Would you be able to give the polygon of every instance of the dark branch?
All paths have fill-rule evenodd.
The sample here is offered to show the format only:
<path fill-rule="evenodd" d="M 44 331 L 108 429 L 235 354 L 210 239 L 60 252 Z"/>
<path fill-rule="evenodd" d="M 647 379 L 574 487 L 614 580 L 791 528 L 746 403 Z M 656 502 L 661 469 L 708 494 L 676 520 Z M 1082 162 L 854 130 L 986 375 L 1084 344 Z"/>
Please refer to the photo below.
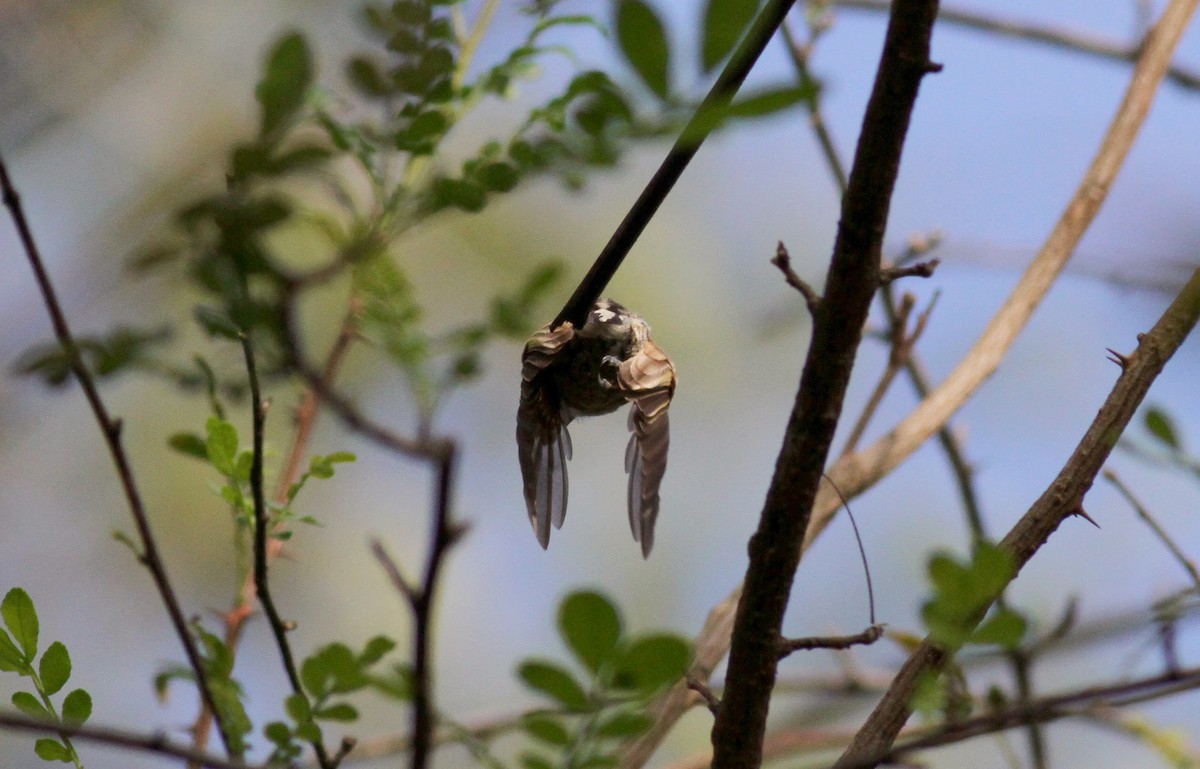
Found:
<path fill-rule="evenodd" d="M 882 284 L 887 284 L 904 277 L 931 277 L 940 263 L 939 259 L 935 258 L 924 262 L 919 262 L 907 265 L 886 267 L 882 269 L 880 279 Z"/>
<path fill-rule="evenodd" d="M 858 634 L 839 636 L 829 636 L 807 637 L 792 639 L 780 639 L 778 657 L 782 659 L 797 651 L 819 649 L 846 649 L 859 645 L 871 645 L 882 637 L 884 630 L 884 626 L 880 624 L 874 624 Z"/>
<path fill-rule="evenodd" d="M 53 326 L 56 337 L 68 357 L 72 371 L 79 382 L 103 435 L 136 526 L 142 547 L 139 558 L 149 571 L 168 613 L 172 625 L 183 648 L 205 706 L 216 713 L 215 702 L 203 663 L 161 559 L 143 502 L 121 440 L 121 422 L 110 415 L 100 396 L 94 380 L 83 361 L 42 259 L 20 201 L 2 158 L 0 158 L 0 187 L 4 202 L 16 226 L 28 260 L 32 268 Z M 216 722 L 223 743 L 229 752 L 230 741 L 223 720 L 218 715 Z"/>
<path fill-rule="evenodd" d="M 768 0 L 701 104 L 667 155 L 574 292 L 553 322 L 555 328 L 568 321 L 581 328 L 589 312 L 650 220 L 666 197 L 714 126 L 710 118 L 728 105 L 796 0 Z"/>
<path fill-rule="evenodd" d="M 777 252 L 770 262 L 783 273 L 787 283 L 801 293 L 804 298 L 810 314 L 815 316 L 821 301 L 819 294 L 790 267 L 790 255 L 781 240 L 777 246 Z"/>
<path fill-rule="evenodd" d="M 269 589 L 267 546 L 271 523 L 268 517 L 263 472 L 265 419 L 266 407 L 262 399 L 253 348 L 248 334 L 242 333 L 241 340 L 250 388 L 253 432 L 252 462 L 250 476 L 254 510 L 254 582 L 258 599 L 268 620 L 286 673 L 293 692 L 310 704 L 301 684 L 291 647 L 287 639 L 287 627 L 281 618 Z M 322 740 L 318 738 L 311 743 L 321 767 L 328 769 L 336 765 L 330 758 Z"/>
<path fill-rule="evenodd" d="M 750 562 L 734 626 L 723 704 L 713 729 L 714 769 L 757 769 L 761 763 L 766 716 L 777 669 L 780 630 L 822 471 L 836 427 L 869 307 L 878 286 L 882 240 L 903 146 L 921 78 L 936 68 L 929 60 L 929 42 L 937 9 L 937 0 L 900 0 L 895 3 L 873 92 L 868 104 L 850 177 L 822 302 L 814 318 L 812 339 L 795 403 L 758 528 L 749 545 Z"/>

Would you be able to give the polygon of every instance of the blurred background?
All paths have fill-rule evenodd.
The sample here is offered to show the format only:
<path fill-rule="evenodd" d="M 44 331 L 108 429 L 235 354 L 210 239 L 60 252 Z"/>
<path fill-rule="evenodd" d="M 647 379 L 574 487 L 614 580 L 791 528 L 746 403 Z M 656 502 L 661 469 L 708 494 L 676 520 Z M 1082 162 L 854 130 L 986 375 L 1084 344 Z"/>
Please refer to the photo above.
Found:
<path fill-rule="evenodd" d="M 483 378 L 442 408 L 436 427 L 463 443 L 456 509 L 471 533 L 451 557 L 438 606 L 437 688 L 440 707 L 468 724 L 503 717 L 536 703 L 512 675 L 518 660 L 532 654 L 566 659 L 553 628 L 557 601 L 569 589 L 595 586 L 618 600 L 633 630 L 671 629 L 691 637 L 739 579 L 797 383 L 809 331 L 803 304 L 769 262 L 778 240 L 788 245 L 796 270 L 819 287 L 837 223 L 839 197 L 801 109 L 725 131 L 705 145 L 609 290 L 646 317 L 680 373 L 655 554 L 643 562 L 625 523 L 624 416 L 575 423 L 569 519 L 543 553 L 526 524 L 513 439 L 520 349 L 515 343 L 492 349 Z M 75 332 L 97 334 L 120 324 L 187 323 L 195 297 L 176 275 L 132 279 L 124 264 L 188 196 L 220 188 L 228 147 L 256 130 L 254 86 L 264 52 L 281 31 L 302 29 L 317 48 L 320 81 L 337 86 L 344 57 L 364 43 L 354 4 L 316 0 L 180 3 L 145 0 L 1 0 L 0 5 L 0 144 Z M 969 348 L 1050 229 L 1086 167 L 1121 97 L 1131 66 L 946 24 L 935 32 L 933 58 L 946 68 L 923 83 L 889 220 L 888 254 L 898 255 L 912 234 L 943 232 L 936 276 L 901 285 L 937 307 L 918 349 L 936 381 Z M 21 351 L 51 337 L 47 316 L 7 216 L 0 235 L 0 590 L 22 585 L 38 605 L 44 642 L 65 641 L 75 664 L 72 682 L 93 693 L 96 723 L 183 737 L 196 712 L 193 691 L 180 685 L 160 704 L 150 682 L 160 665 L 183 659 L 149 576 L 110 533 L 133 528 L 99 433 L 76 387 L 53 392 L 12 372 Z M 1108 201 L 1068 270 L 998 372 L 952 422 L 965 441 L 990 532 L 1002 536 L 1055 476 L 1117 378 L 1104 348 L 1130 351 L 1200 259 L 1200 91 L 1167 82 Z M 313 451 L 355 450 L 360 460 L 308 492 L 303 510 L 325 525 L 302 528 L 272 572 L 276 594 L 301 652 L 337 638 L 356 646 L 377 632 L 407 638 L 407 613 L 366 547 L 378 535 L 411 574 L 419 568 L 431 495 L 427 470 L 376 450 L 325 416 L 318 422 Z M 402 253 L 435 328 L 516 283 L 521 272 L 550 257 L 564 260 L 567 276 L 543 311 L 549 321 L 648 179 L 668 145 L 648 141 L 574 194 L 549 179 L 532 183 L 478 215 L 451 213 L 433 218 L 403 241 Z M 1161 669 L 1150 605 L 1188 585 L 1187 575 L 1109 484 L 1097 483 L 1086 507 L 1101 529 L 1071 519 L 1014 584 L 1013 599 L 1045 631 L 1077 596 L 1080 625 L 1125 618 L 1139 630 L 1048 658 L 1033 671 L 1037 691 L 1054 692 Z M 105 383 L 103 395 L 125 424 L 125 441 L 185 611 L 211 618 L 233 598 L 231 526 L 201 464 L 165 449 L 169 433 L 201 429 L 208 407 L 156 381 L 129 377 Z M 873 571 L 878 618 L 897 629 L 917 629 L 930 550 L 965 552 L 969 537 L 945 457 L 932 443 L 853 505 Z M 842 516 L 803 560 L 785 625 L 790 635 L 856 632 L 868 622 L 864 579 L 849 522 Z M 878 56 L 885 18 L 877 12 L 844 9 L 813 53 L 812 68 L 825 81 L 824 114 L 843 157 L 850 157 Z M 1162 4 L 1114 0 L 974 0 L 970 9 L 1129 42 Z M 1118 451 L 1110 463 L 1193 558 L 1200 550 L 1200 482 Z M 1164 758 L 1115 729 L 1068 721 L 1047 730 L 1055 767 L 1161 765 Z M 1185 441 L 1200 447 L 1200 339 L 1191 338 L 1148 396 L 1172 414 Z M 257 722 L 278 718 L 285 685 L 263 620 L 252 620 L 237 671 Z M 376 420 L 409 431 L 415 419 L 395 371 L 364 356 L 352 359 L 341 382 Z M 699 96 L 709 84 L 696 73 L 700 4 L 663 1 L 683 90 Z M 931 766 L 1011 767 L 1004 742 L 1023 754 L 1024 735 L 1016 733 L 926 754 Z M 489 120 L 511 121 L 570 76 L 550 59 L 540 80 L 521 85 L 514 104 L 492 103 L 470 130 L 486 137 Z M 1143 706 L 1138 713 L 1200 745 L 1200 696 L 1192 693 Z M 703 750 L 712 718 L 699 710 L 686 717 L 652 763 L 661 767 Z M 596 31 L 560 31 L 584 64 L 623 72 L 612 43 Z M 855 416 L 887 361 L 885 347 L 866 342 L 847 403 Z M 170 766 L 171 761 L 82 743 L 89 768 Z M 503 4 L 479 61 L 504 53 L 523 32 L 514 4 Z M 39 767 L 29 736 L 0 731 L 0 767 Z M 899 380 L 882 406 L 867 440 L 884 431 L 915 404 L 908 384 Z M 406 730 L 407 713 L 364 703 L 363 738 Z M 777 40 L 751 76 L 751 86 L 789 81 L 791 63 Z M 181 330 L 177 353 L 233 361 L 237 350 Z M 865 671 L 888 671 L 904 656 L 886 641 L 852 656 Z M 831 670 L 830 653 L 815 652 L 785 661 L 784 678 Z M 772 711 L 777 724 L 810 717 L 804 697 L 780 696 Z M 280 389 L 270 435 L 282 455 L 292 399 Z M 1200 660 L 1195 621 L 1183 621 L 1178 645 L 1183 665 Z M 1200 72 L 1200 30 L 1189 31 L 1176 63 Z M 317 344 L 333 335 L 339 315 L 307 317 Z M 437 757 L 442 766 L 468 765 L 467 754 L 448 750 Z M 1008 681 L 1004 667 L 980 667 L 980 680 Z M 5 703 L 22 682 L 3 674 L 0 693 Z M 575 3 L 607 19 L 608 5 Z"/>

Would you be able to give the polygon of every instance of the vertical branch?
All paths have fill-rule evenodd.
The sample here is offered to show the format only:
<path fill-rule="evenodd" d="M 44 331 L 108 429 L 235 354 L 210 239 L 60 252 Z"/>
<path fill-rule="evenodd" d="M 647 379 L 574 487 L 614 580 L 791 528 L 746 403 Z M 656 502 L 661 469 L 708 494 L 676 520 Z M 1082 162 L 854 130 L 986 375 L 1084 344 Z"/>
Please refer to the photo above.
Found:
<path fill-rule="evenodd" d="M 822 471 L 836 427 L 870 303 L 879 284 L 880 256 L 890 199 L 899 168 L 901 152 L 921 79 L 936 68 L 929 60 L 929 43 L 937 10 L 937 0 L 901 0 L 894 4 L 875 84 L 864 119 L 822 301 L 814 317 L 813 334 L 798 393 L 759 524 L 749 544 L 750 561 L 734 625 L 725 696 L 713 727 L 714 769 L 755 769 L 761 764 L 763 734 L 777 667 L 780 631 Z"/>
<path fill-rule="evenodd" d="M 413 617 L 413 640 L 411 769 L 426 769 L 434 745 L 436 714 L 434 699 L 432 652 L 433 607 L 441 570 L 446 556 L 463 531 L 452 519 L 452 499 L 457 461 L 457 448 L 452 441 L 441 443 L 437 456 L 431 458 L 435 465 L 437 475 L 435 491 L 430 549 L 421 583 L 414 585 L 404 578 L 395 562 L 377 540 L 372 545 L 372 549 L 397 591 L 407 602 Z"/>
<path fill-rule="evenodd" d="M 285 671 L 294 694 L 309 702 L 298 675 L 293 653 L 286 637 L 287 629 L 276 608 L 268 586 L 267 542 L 270 534 L 270 522 L 267 515 L 263 471 L 263 449 L 266 408 L 262 400 L 252 343 L 247 332 L 243 332 L 240 337 L 247 370 L 251 397 L 253 436 L 252 461 L 250 474 L 254 511 L 254 582 L 257 596 L 270 625 Z M 311 742 L 320 765 L 324 769 L 334 766 L 320 737 Z"/>
<path fill-rule="evenodd" d="M 71 369 L 82 389 L 103 435 L 136 526 L 142 548 L 139 559 L 149 571 L 166 609 L 175 632 L 183 648 L 204 704 L 216 715 L 217 728 L 227 752 L 231 752 L 229 738 L 215 702 L 203 663 L 163 564 L 133 472 L 121 440 L 121 421 L 112 417 L 100 397 L 94 380 L 84 363 L 45 267 L 17 193 L 2 158 L 0 158 L 0 187 L 5 205 L 9 210 L 51 319 L 55 335 L 68 357 Z"/>

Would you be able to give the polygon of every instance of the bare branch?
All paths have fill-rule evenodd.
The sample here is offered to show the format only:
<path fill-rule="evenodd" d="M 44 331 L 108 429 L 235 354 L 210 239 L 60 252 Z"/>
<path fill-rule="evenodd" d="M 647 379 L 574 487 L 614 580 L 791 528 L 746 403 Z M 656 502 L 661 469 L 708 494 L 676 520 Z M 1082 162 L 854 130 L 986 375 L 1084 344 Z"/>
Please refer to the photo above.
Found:
<path fill-rule="evenodd" d="M 875 624 L 856 634 L 840 636 L 827 636 L 805 637 L 793 639 L 781 639 L 779 645 L 779 659 L 784 658 L 797 651 L 819 649 L 846 649 L 859 645 L 871 645 L 882 637 L 884 630 L 884 624 Z"/>
<path fill-rule="evenodd" d="M 988 33 L 1041 43 L 1073 52 L 1083 53 L 1107 59 L 1133 63 L 1137 61 L 1144 45 L 1142 41 L 1126 44 L 1070 30 L 1032 23 L 994 17 L 966 10 L 943 8 L 939 13 L 939 22 L 955 25 Z M 1200 74 L 1172 65 L 1165 74 L 1167 79 L 1184 88 L 1191 89 L 1200 89 Z M 843 8 L 886 12 L 890 6 L 889 0 L 832 0 L 833 5 Z"/>
<path fill-rule="evenodd" d="M 821 296 L 806 281 L 793 271 L 790 265 L 790 256 L 784 244 L 780 241 L 777 246 L 776 254 L 770 262 L 783 273 L 787 283 L 801 293 L 805 300 L 810 315 L 815 316 L 821 301 Z"/>
<path fill-rule="evenodd" d="M 202 699 L 209 709 L 216 713 L 215 702 L 202 660 L 160 556 L 147 513 L 121 440 L 121 422 L 110 415 L 100 396 L 94 380 L 83 361 L 60 304 L 21 204 L 19 195 L 10 178 L 2 157 L 0 157 L 0 191 L 17 229 L 28 260 L 33 270 L 57 338 L 69 360 L 71 369 L 82 389 L 103 435 L 136 526 L 142 548 L 139 558 L 150 573 L 168 613 L 172 625 L 185 653 Z M 217 725 L 224 745 L 229 752 L 231 742 L 223 722 L 218 716 Z"/>
<path fill-rule="evenodd" d="M 1193 560 L 1189 558 L 1152 515 L 1149 511 L 1111 469 L 1106 469 L 1103 473 L 1103 477 L 1115 487 L 1168 550 L 1175 559 L 1182 566 L 1194 583 L 1198 595 L 1200 595 L 1200 571 Z"/>

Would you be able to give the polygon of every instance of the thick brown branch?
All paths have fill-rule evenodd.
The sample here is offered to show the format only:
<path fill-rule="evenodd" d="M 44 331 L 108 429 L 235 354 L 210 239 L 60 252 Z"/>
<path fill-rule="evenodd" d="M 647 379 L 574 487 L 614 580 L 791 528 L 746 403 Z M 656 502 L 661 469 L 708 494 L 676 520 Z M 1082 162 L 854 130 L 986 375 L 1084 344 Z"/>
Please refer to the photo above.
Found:
<path fill-rule="evenodd" d="M 824 298 L 815 314 L 812 339 L 799 390 L 758 528 L 749 545 L 750 561 L 733 631 L 726 690 L 713 730 L 714 769 L 756 769 L 761 763 L 766 717 L 777 668 L 780 631 L 805 533 L 872 298 L 878 286 L 882 240 L 903 145 L 921 78 L 937 68 L 929 61 L 929 42 L 937 9 L 937 0 L 900 0 L 894 7 L 874 88 L 866 112 L 825 287 Z"/>

